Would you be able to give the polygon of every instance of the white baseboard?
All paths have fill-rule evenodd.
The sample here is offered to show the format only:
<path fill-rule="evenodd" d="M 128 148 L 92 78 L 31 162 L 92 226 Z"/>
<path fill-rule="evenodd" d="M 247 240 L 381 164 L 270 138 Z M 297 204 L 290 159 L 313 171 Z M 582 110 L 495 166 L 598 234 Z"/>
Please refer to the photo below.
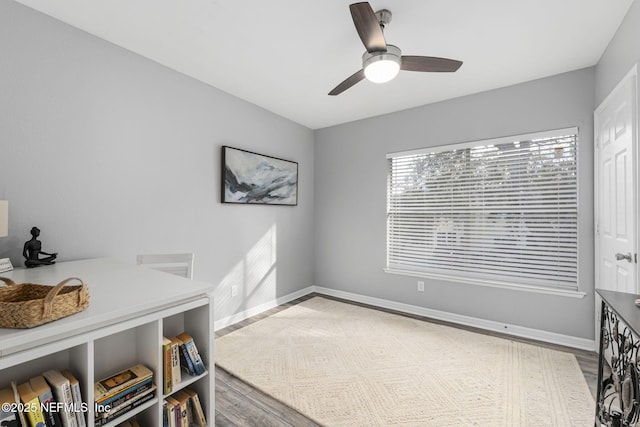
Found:
<path fill-rule="evenodd" d="M 394 310 L 405 313 L 417 315 L 463 325 L 506 334 L 589 351 L 596 351 L 595 341 L 546 331 L 481 319 L 397 302 L 318 286 L 312 286 L 313 291 L 320 294 Z"/>
<path fill-rule="evenodd" d="M 318 286 L 310 286 L 303 289 L 224 318 L 214 321 L 214 330 L 218 330 L 234 324 L 273 308 L 314 292 L 320 294 L 398 311 L 453 323 L 540 341 L 588 351 L 595 351 L 596 347 L 595 341 L 546 331 L 481 319 L 392 301 Z"/>
<path fill-rule="evenodd" d="M 216 331 L 244 320 L 248 318 L 269 310 L 273 308 L 314 292 L 312 286 L 308 287 L 257 306 L 224 318 L 214 321 L 214 330 Z"/>

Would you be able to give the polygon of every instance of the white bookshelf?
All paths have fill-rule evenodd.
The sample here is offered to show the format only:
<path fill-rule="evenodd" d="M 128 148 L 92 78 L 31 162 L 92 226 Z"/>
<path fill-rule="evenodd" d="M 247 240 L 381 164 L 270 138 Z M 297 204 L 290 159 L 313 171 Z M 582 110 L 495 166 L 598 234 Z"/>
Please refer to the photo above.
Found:
<path fill-rule="evenodd" d="M 19 269 L 0 274 L 19 283 L 34 283 L 54 285 L 68 277 L 80 277 L 89 287 L 91 302 L 86 311 L 31 329 L 0 329 L 0 388 L 10 387 L 11 380 L 19 384 L 49 369 L 70 369 L 79 380 L 84 401 L 88 403 L 89 411 L 86 415 L 87 427 L 94 427 L 93 401 L 93 383 L 103 378 L 139 363 L 146 365 L 154 372 L 157 397 L 105 426 L 117 425 L 135 414 L 142 425 L 162 426 L 163 377 L 162 358 L 162 335 L 176 335 L 184 331 L 192 335 L 208 371 L 194 379 L 183 372 L 183 382 L 174 387 L 174 392 L 187 385 L 198 393 L 208 421 L 212 426 L 215 418 L 214 348 L 212 285 L 108 259 L 92 259 L 59 263 L 54 265 L 32 269 Z"/>

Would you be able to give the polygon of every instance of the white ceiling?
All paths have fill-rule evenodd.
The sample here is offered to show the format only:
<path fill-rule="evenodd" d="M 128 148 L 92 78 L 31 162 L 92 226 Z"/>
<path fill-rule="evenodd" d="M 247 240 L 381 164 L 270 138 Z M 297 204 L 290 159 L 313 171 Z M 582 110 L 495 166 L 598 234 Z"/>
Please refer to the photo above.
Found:
<path fill-rule="evenodd" d="M 370 2 L 374 10 L 385 8 L 392 10 L 393 20 L 385 30 L 386 42 L 401 47 L 403 54 L 447 57 L 465 62 L 457 73 L 419 73 L 403 71 L 391 83 L 379 84 L 363 81 L 337 97 L 326 95 L 331 89 L 360 68 L 364 48 L 355 30 L 348 7 L 352 0 L 67 0 L 16 0 L 88 32 L 308 127 L 316 129 L 492 89 L 595 65 L 634 0 L 374 0 Z"/>

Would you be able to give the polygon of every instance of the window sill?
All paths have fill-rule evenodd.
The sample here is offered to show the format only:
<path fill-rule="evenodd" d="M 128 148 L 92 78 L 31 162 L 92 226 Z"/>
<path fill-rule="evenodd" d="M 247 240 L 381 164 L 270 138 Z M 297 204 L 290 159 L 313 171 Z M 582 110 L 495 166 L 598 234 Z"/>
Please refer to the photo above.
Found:
<path fill-rule="evenodd" d="M 460 283 L 469 283 L 484 286 L 520 291 L 539 293 L 574 298 L 583 298 L 587 295 L 585 292 L 550 288 L 527 284 L 517 284 L 519 285 L 468 277 L 462 277 L 440 274 L 388 268 L 384 268 L 384 273 L 413 277 L 423 277 L 449 281 Z"/>

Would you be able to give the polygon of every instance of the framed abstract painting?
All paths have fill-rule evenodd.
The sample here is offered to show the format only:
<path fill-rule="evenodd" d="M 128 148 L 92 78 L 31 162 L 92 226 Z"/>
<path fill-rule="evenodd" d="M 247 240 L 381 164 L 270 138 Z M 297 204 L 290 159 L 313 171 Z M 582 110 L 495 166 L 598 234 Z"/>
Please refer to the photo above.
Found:
<path fill-rule="evenodd" d="M 297 206 L 298 169 L 298 163 L 227 146 L 222 146 L 222 203 L 282 205 Z"/>

